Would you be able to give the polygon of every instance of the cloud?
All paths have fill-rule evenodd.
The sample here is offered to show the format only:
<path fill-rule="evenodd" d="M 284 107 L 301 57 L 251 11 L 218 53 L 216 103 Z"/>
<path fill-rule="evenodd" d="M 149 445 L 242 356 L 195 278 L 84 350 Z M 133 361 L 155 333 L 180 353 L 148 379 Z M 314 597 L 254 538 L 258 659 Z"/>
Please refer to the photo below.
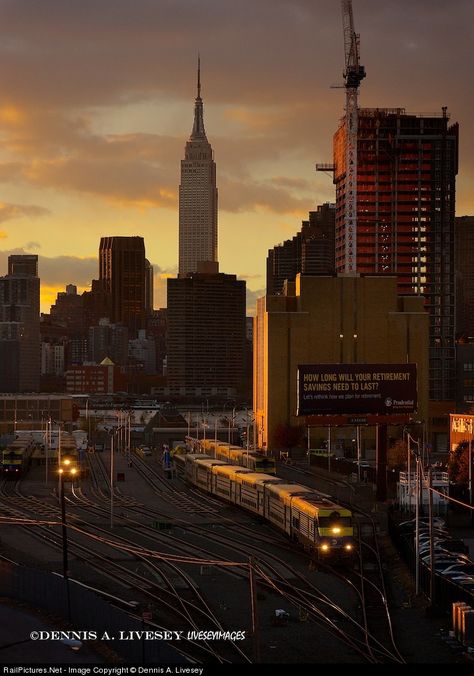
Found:
<path fill-rule="evenodd" d="M 256 312 L 256 304 L 258 299 L 266 294 L 266 288 L 263 288 L 255 290 L 250 290 L 247 285 L 246 293 L 246 297 L 247 315 L 250 316 L 255 316 Z"/>
<path fill-rule="evenodd" d="M 52 213 L 46 208 L 34 205 L 22 205 L 0 202 L 0 222 L 5 222 L 5 221 L 17 218 L 38 218 Z M 4 234 L 5 238 L 6 234 Z"/>
<path fill-rule="evenodd" d="M 276 213 L 300 215 L 306 214 L 312 203 L 311 197 L 303 198 L 292 195 L 290 191 L 277 188 L 267 183 L 251 180 L 243 181 L 233 180 L 222 177 L 219 184 L 220 205 L 223 209 L 233 212 L 240 212 L 260 210 Z"/>
<path fill-rule="evenodd" d="M 66 256 L 50 257 L 39 255 L 38 260 L 38 273 L 41 281 L 41 285 L 52 287 L 62 286 L 63 291 L 66 284 L 72 283 L 81 286 L 89 286 L 92 279 L 98 277 L 98 259 L 95 257 L 84 258 L 72 256 Z M 0 274 L 6 274 L 8 266 L 8 256 L 16 254 L 22 255 L 29 253 L 23 248 L 15 248 L 15 249 L 0 251 Z M 1 272 L 2 268 L 5 272 Z"/>
<path fill-rule="evenodd" d="M 196 52 L 201 49 L 201 74 L 207 134 L 215 152 L 220 213 L 220 234 L 243 229 L 262 223 L 250 247 L 243 237 L 232 250 L 232 261 L 248 260 L 245 271 L 262 269 L 271 241 L 297 231 L 309 209 L 324 201 L 334 201 L 334 187 L 329 177 L 314 173 L 315 162 L 332 162 L 332 138 L 344 110 L 344 90 L 330 90 L 330 84 L 341 82 L 344 65 L 340 3 L 328 0 L 242 0 L 233 4 L 207 0 L 111 0 L 71 2 L 57 0 L 3 0 L 0 30 L 0 171 L 1 193 L 6 204 L 43 204 L 52 210 L 47 232 L 33 232 L 24 221 L 35 214 L 25 214 L 19 228 L 8 230 L 10 246 L 37 239 L 45 251 L 59 253 L 65 237 L 55 237 L 74 207 L 75 226 L 101 224 L 121 232 L 131 208 L 156 236 L 177 224 L 177 191 L 184 144 L 191 128 L 196 74 Z M 364 107 L 404 107 L 409 111 L 439 111 L 447 104 L 453 120 L 460 122 L 460 172 L 457 185 L 458 213 L 473 213 L 474 142 L 473 91 L 469 86 L 474 16 L 473 0 L 411 0 L 409 23 L 399 0 L 354 2 L 355 27 L 361 35 L 361 61 L 368 71 L 360 90 L 359 104 Z M 169 261 L 173 255 L 170 235 L 164 245 L 155 243 L 154 258 Z M 91 244 L 71 236 L 69 253 L 91 252 Z M 286 214 L 295 227 L 283 225 L 280 214 Z M 228 246 L 220 236 L 219 250 L 224 255 Z M 155 216 L 150 209 L 168 210 Z"/>

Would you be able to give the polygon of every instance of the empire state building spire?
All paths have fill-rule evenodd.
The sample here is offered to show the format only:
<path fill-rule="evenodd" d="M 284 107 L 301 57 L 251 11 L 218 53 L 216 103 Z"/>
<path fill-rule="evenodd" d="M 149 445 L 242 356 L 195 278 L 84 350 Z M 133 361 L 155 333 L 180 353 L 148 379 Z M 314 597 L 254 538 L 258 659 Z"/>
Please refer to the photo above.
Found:
<path fill-rule="evenodd" d="M 185 157 L 181 162 L 181 183 L 179 187 L 179 276 L 197 272 L 200 263 L 214 263 L 217 270 L 218 228 L 218 193 L 216 183 L 216 167 L 211 146 L 206 136 L 203 118 L 203 104 L 201 96 L 200 61 L 198 56 L 197 85 L 197 95 L 195 102 L 193 130 L 185 148 Z"/>
<path fill-rule="evenodd" d="M 197 140 L 202 139 L 207 140 L 204 126 L 203 115 L 203 102 L 201 96 L 200 66 L 200 58 L 198 55 L 197 87 L 197 96 L 195 100 L 194 121 L 193 128 L 191 136 L 191 140 Z"/>

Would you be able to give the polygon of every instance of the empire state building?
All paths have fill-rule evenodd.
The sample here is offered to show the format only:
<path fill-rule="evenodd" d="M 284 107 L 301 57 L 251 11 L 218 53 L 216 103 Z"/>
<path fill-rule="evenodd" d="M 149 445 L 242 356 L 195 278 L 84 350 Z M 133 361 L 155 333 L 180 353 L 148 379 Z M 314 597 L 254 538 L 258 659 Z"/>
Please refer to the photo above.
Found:
<path fill-rule="evenodd" d="M 213 157 L 213 150 L 206 136 L 203 117 L 203 102 L 201 97 L 200 64 L 198 59 L 197 96 L 195 100 L 194 121 L 192 132 L 185 149 L 185 158 L 181 162 L 181 183 L 179 189 L 179 277 L 198 271 L 198 264 L 204 262 L 217 262 L 217 223 L 218 193 L 216 185 L 216 167 Z"/>

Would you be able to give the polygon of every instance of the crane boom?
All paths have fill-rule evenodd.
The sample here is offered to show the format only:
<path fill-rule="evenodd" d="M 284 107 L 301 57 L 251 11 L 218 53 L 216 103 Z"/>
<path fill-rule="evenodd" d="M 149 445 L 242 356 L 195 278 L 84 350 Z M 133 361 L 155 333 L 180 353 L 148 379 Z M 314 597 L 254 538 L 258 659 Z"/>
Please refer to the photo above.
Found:
<path fill-rule="evenodd" d="M 361 81 L 365 76 L 365 68 L 359 64 L 359 36 L 355 33 L 352 6 L 352 0 L 342 0 L 342 10 L 345 58 L 345 66 L 344 75 L 346 94 L 346 121 L 345 183 L 344 196 L 345 203 L 344 212 L 344 271 L 348 273 L 356 271 L 357 255 L 357 178 L 358 174 L 357 155 L 358 121 L 358 91 Z"/>

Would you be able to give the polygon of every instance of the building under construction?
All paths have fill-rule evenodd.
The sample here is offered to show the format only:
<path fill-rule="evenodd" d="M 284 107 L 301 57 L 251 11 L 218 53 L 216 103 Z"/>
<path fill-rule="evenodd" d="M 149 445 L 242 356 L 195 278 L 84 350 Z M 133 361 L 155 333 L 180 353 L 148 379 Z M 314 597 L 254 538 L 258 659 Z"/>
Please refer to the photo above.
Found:
<path fill-rule="evenodd" d="M 455 328 L 454 226 L 455 212 L 455 181 L 458 165 L 458 124 L 451 125 L 445 108 L 440 115 L 423 115 L 407 114 L 404 109 L 358 109 L 358 120 L 356 149 L 356 183 L 351 228 L 347 226 L 347 202 L 353 200 L 352 188 L 347 183 L 349 155 L 347 151 L 347 115 L 334 136 L 334 180 L 336 187 L 336 270 L 340 272 L 354 270 L 358 273 L 368 273 L 397 275 L 399 295 L 412 294 L 424 296 L 426 308 L 430 316 L 430 400 L 450 400 L 454 399 L 455 367 L 454 332 Z"/>

